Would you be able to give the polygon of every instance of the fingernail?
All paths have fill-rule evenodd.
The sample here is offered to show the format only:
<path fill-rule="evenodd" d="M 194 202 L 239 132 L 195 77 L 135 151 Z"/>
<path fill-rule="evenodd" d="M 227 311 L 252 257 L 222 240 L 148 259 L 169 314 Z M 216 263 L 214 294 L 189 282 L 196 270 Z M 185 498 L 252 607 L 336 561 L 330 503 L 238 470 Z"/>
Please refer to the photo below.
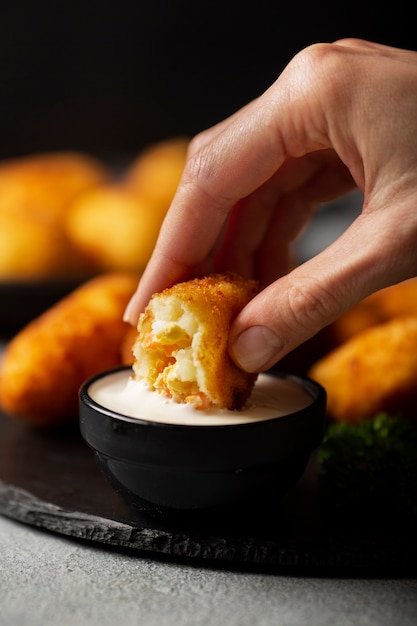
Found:
<path fill-rule="evenodd" d="M 132 296 L 132 297 L 128 303 L 123 315 L 123 321 L 129 323 L 134 326 L 136 326 L 138 317 L 136 302 L 135 296 Z"/>
<path fill-rule="evenodd" d="M 278 355 L 283 346 L 283 342 L 281 338 L 274 333 L 270 328 L 263 326 L 253 326 L 240 334 L 231 347 L 231 351 L 235 360 L 241 368 L 248 372 L 254 372 L 262 370 L 266 365 L 270 366 L 271 359 L 278 359 Z"/>

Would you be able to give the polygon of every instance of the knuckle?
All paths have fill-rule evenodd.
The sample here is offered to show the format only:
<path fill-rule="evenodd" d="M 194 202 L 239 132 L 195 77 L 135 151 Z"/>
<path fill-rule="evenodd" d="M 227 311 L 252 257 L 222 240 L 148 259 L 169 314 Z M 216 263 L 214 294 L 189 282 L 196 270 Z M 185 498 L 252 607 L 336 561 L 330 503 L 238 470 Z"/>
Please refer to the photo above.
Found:
<path fill-rule="evenodd" d="M 183 180 L 187 183 L 199 186 L 204 189 L 208 189 L 216 179 L 217 174 L 216 159 L 214 154 L 216 150 L 211 150 L 205 138 L 205 133 L 203 132 L 193 138 L 189 144 L 187 158 L 183 172 Z"/>
<path fill-rule="evenodd" d="M 209 138 L 209 131 L 205 130 L 193 136 L 190 141 L 188 147 L 188 156 L 191 156 L 195 154 L 208 142 Z"/>
<path fill-rule="evenodd" d="M 189 188 L 195 197 L 200 196 L 205 198 L 212 211 L 216 211 L 222 215 L 227 214 L 231 206 L 236 202 L 236 198 L 227 193 L 228 185 L 228 179 L 224 177 L 224 172 L 221 165 L 222 161 L 218 156 L 218 152 L 212 149 L 204 142 L 204 138 L 197 137 L 192 141 L 197 141 L 191 148 L 186 162 L 184 168 L 181 181 L 183 188 Z M 201 140 L 202 145 L 198 145 Z"/>
<path fill-rule="evenodd" d="M 308 335 L 314 334 L 311 331 L 317 332 L 336 318 L 341 309 L 336 290 L 331 289 L 316 281 L 311 280 L 292 284 L 288 291 L 288 309 L 292 316 L 292 320 L 298 328 L 303 328 Z"/>
<path fill-rule="evenodd" d="M 326 99 L 331 98 L 335 98 L 338 94 L 339 90 L 343 88 L 343 84 L 346 79 L 346 66 L 347 60 L 346 56 L 351 54 L 347 47 L 338 46 L 330 43 L 315 43 L 301 50 L 293 59 L 294 67 L 303 77 L 303 82 L 305 86 L 305 93 L 309 93 L 311 89 L 317 89 L 317 83 L 320 83 L 320 89 Z M 349 72 L 353 72 L 353 66 L 351 62 L 349 68 Z"/>
<path fill-rule="evenodd" d="M 183 176 L 186 180 L 194 182 L 204 186 L 206 181 L 209 181 L 211 176 L 211 161 L 207 152 L 203 149 L 197 149 L 191 153 L 185 165 Z"/>

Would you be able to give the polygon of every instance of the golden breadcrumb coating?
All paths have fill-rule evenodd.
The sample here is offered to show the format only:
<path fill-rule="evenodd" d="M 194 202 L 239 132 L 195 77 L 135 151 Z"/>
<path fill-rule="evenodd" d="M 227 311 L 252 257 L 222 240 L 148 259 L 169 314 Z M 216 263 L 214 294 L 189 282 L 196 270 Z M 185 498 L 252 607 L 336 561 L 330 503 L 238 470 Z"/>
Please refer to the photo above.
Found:
<path fill-rule="evenodd" d="M 415 408 L 417 401 L 417 316 L 400 316 L 362 331 L 326 355 L 311 367 L 309 375 L 326 388 L 328 400 L 327 404 L 329 416 L 336 421 L 356 423 L 373 416 L 381 410 L 415 418 Z"/>
<path fill-rule="evenodd" d="M 101 185 L 110 178 L 110 173 L 101 161 L 83 153 L 73 152 L 52 152 L 25 156 L 0 161 L 0 279 L 21 279 L 44 278 L 69 275 L 86 275 L 97 270 L 93 260 L 75 245 L 68 236 L 65 230 L 65 215 L 72 201 L 85 192 Z"/>
<path fill-rule="evenodd" d="M 125 185 L 110 183 L 86 192 L 73 201 L 67 212 L 65 225 L 67 234 L 74 245 L 104 271 L 140 271 L 144 269 L 151 255 L 164 217 L 161 211 L 153 206 L 149 199 L 140 196 Z"/>
<path fill-rule="evenodd" d="M 323 328 L 314 336 L 300 345 L 280 360 L 280 367 L 285 371 L 304 376 L 309 372 L 314 363 L 323 358 L 326 354 L 366 329 L 380 324 L 399 316 L 417 316 L 417 278 L 412 278 L 380 290 L 365 298 L 343 314 L 328 326 Z"/>
<path fill-rule="evenodd" d="M 58 152 L 41 153 L 4 160 L 0 162 L 0 188 L 1 210 L 11 214 L 27 215 L 35 213 L 45 218 L 56 219 L 67 209 L 69 203 L 82 192 L 98 186 L 110 179 L 110 173 L 106 166 L 99 160 L 89 155 L 79 152 L 56 151 Z"/>
<path fill-rule="evenodd" d="M 159 208 L 164 214 L 168 208 L 173 198 L 181 177 L 186 160 L 189 139 L 185 137 L 175 137 L 152 144 L 143 150 L 132 162 L 126 172 L 123 181 L 126 184 L 143 198 L 147 198 L 155 209 Z"/>
<path fill-rule="evenodd" d="M 126 366 L 132 366 L 134 360 L 133 351 L 133 347 L 136 341 L 138 336 L 138 332 L 136 327 L 128 324 L 125 334 L 122 341 L 121 348 L 121 352 L 122 364 Z"/>
<path fill-rule="evenodd" d="M 78 391 L 81 384 L 89 377 L 101 371 L 122 365 L 121 346 L 128 325 L 122 321 L 123 312 L 137 285 L 138 276 L 127 273 L 111 273 L 89 280 L 24 327 L 7 345 L 0 367 L 0 406 L 8 414 L 21 418 L 34 425 L 55 426 L 65 422 L 76 422 L 78 418 Z"/>
<path fill-rule="evenodd" d="M 72 244 L 61 227 L 54 222 L 42 219 L 35 214 L 20 216 L 12 215 L 0 210 L 0 280 L 5 281 L 58 279 L 64 277 L 73 277 L 90 275 L 95 271 L 96 267 L 90 258 Z"/>
<path fill-rule="evenodd" d="M 133 348 L 134 359 L 133 366 L 135 379 L 146 381 L 152 389 L 181 403 L 193 403 L 198 408 L 205 409 L 211 406 L 233 410 L 241 409 L 249 397 L 258 375 L 246 373 L 235 365 L 229 356 L 227 348 L 229 331 L 232 321 L 259 289 L 256 281 L 246 280 L 234 274 L 216 274 L 176 284 L 152 297 L 138 324 L 138 337 Z"/>
<path fill-rule="evenodd" d="M 417 278 L 412 278 L 378 291 L 364 299 L 332 323 L 329 328 L 329 340 L 335 347 L 365 329 L 398 316 L 417 316 Z"/>

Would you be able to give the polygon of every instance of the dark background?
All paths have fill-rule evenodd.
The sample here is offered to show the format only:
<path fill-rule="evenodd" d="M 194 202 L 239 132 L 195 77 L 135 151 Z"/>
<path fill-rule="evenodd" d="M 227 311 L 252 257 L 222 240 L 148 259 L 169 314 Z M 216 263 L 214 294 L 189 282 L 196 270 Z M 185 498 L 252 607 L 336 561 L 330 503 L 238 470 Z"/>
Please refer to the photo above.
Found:
<path fill-rule="evenodd" d="M 149 143 L 175 135 L 191 135 L 224 118 L 267 88 L 295 53 L 305 46 L 318 41 L 330 41 L 347 36 L 361 37 L 396 46 L 414 49 L 417 45 L 411 2 L 406 9 L 399 2 L 386 6 L 379 3 L 269 2 L 265 0 L 247 3 L 231 0 L 173 1 L 165 0 L 141 1 L 117 0 L 113 3 L 83 0 L 66 3 L 17 1 L 3 3 L 0 12 L 0 158 L 53 149 L 81 149 L 104 156 L 134 153 Z"/>

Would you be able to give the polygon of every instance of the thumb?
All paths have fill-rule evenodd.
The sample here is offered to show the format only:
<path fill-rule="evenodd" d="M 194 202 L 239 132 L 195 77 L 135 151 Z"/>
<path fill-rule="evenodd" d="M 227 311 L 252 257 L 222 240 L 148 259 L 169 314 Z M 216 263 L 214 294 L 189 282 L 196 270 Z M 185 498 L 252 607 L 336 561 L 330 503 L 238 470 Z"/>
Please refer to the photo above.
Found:
<path fill-rule="evenodd" d="M 269 368 L 299 345 L 311 337 L 337 316 L 333 311 L 339 308 L 334 297 L 326 295 L 326 286 L 294 271 L 287 276 L 276 281 L 251 301 L 234 321 L 229 338 L 229 352 L 235 363 L 242 369 L 248 372 L 259 372 Z"/>
<path fill-rule="evenodd" d="M 386 224 L 376 229 L 376 220 L 372 221 L 367 215 L 356 220 L 340 238 L 320 254 L 271 284 L 254 298 L 240 313 L 233 323 L 229 338 L 229 353 L 236 364 L 245 371 L 258 372 L 268 369 L 287 354 L 311 337 L 369 294 L 389 285 L 412 276 L 412 267 L 415 263 L 416 253 L 402 254 L 398 245 L 387 246 L 386 234 L 391 228 Z M 402 252 L 408 246 L 403 243 Z M 371 239 L 368 232 L 373 234 Z"/>

